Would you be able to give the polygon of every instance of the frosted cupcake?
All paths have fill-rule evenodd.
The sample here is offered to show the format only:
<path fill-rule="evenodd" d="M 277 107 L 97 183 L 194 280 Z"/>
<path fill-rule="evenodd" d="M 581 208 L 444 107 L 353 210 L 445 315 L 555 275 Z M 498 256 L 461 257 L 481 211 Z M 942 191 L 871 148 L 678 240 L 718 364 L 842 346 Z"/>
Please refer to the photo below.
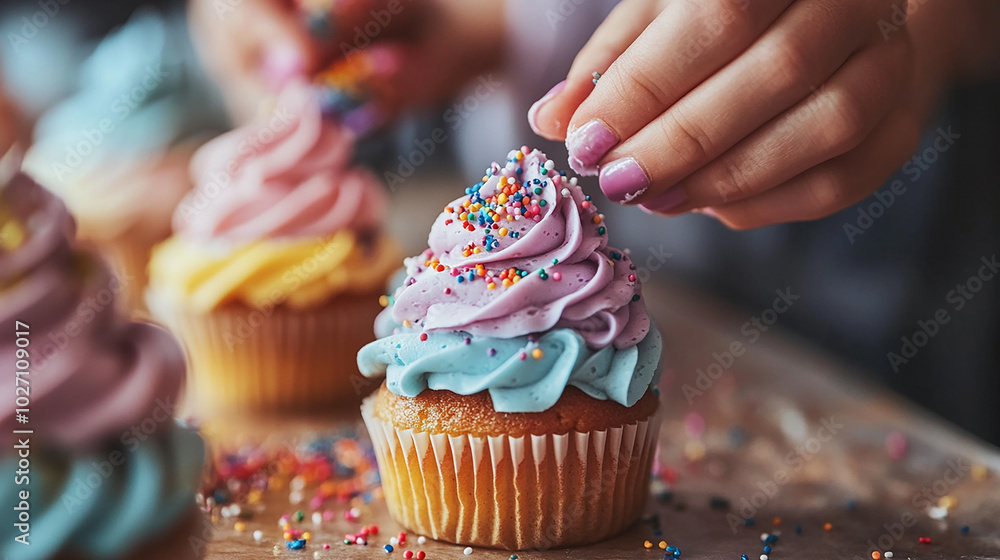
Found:
<path fill-rule="evenodd" d="M 105 267 L 94 256 L 76 252 L 70 247 L 74 225 L 63 203 L 21 174 L 0 191 L 0 319 L 9 326 L 0 339 L 0 358 L 12 366 L 6 385 L 11 398 L 0 401 L 0 428 L 6 440 L 0 455 L 0 468 L 11 474 L 0 483 L 0 498 L 6 506 L 0 516 L 0 557 L 24 560 L 59 558 L 154 558 L 180 560 L 202 557 L 203 551 L 189 545 L 188 536 L 204 537 L 194 495 L 202 472 L 204 448 L 198 435 L 175 424 L 172 418 L 184 374 L 183 356 L 177 343 L 161 328 L 126 321 L 114 312 L 114 283 Z"/>
<path fill-rule="evenodd" d="M 387 376 L 382 388 L 361 407 L 374 443 L 389 511 L 403 525 L 413 531 L 456 543 L 514 549 L 563 547 L 596 542 L 618 533 L 638 519 L 644 506 L 658 430 L 656 387 L 662 342 L 646 311 L 629 254 L 609 247 L 604 223 L 587 196 L 543 154 L 525 147 L 490 167 L 481 181 L 446 207 L 434 223 L 425 253 L 405 260 L 407 277 L 375 324 L 379 339 L 363 348 L 357 359 L 364 375 Z"/>
<path fill-rule="evenodd" d="M 179 206 L 174 220 L 176 235 L 157 248 L 151 261 L 149 303 L 153 312 L 178 332 L 189 353 L 194 395 L 205 402 L 205 409 L 230 408 L 266 409 L 318 407 L 337 400 L 360 399 L 365 383 L 354 367 L 356 353 L 370 338 L 370 323 L 379 311 L 378 294 L 399 260 L 395 245 L 379 231 L 386 198 L 374 174 L 351 164 L 354 137 L 346 128 L 324 117 L 314 90 L 303 84 L 293 84 L 281 94 L 273 116 L 213 139 L 197 152 L 191 166 L 197 190 Z"/>
<path fill-rule="evenodd" d="M 211 96 L 207 92 L 188 45 L 183 17 L 167 18 L 149 10 L 140 10 L 123 26 L 100 43 L 81 68 L 78 92 L 43 115 L 34 130 L 34 143 L 25 160 L 26 171 L 64 199 L 78 222 L 80 240 L 93 245 L 107 257 L 126 290 L 119 301 L 130 310 L 142 312 L 147 267 L 151 246 L 170 235 L 170 217 L 175 206 L 191 188 L 187 170 L 191 154 L 200 141 L 196 135 L 218 121 Z"/>

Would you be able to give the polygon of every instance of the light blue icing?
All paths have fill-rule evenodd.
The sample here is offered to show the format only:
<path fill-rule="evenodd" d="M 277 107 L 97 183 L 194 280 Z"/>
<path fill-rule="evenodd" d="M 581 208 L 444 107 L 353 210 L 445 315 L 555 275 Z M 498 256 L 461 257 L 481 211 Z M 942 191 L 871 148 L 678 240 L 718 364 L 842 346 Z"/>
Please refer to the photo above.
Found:
<path fill-rule="evenodd" d="M 30 484 L 16 485 L 13 473 L 18 470 L 16 457 L 8 456 L 0 460 L 0 469 L 11 474 L 0 485 L 0 502 L 6 506 L 0 516 L 0 557 L 21 560 L 43 560 L 64 551 L 91 558 L 117 558 L 136 546 L 169 531 L 194 505 L 194 494 L 199 484 L 205 453 L 202 439 L 192 430 L 171 425 L 145 441 L 133 439 L 102 452 L 68 458 L 46 454 L 40 449 L 31 448 Z M 18 512 L 12 508 L 20 502 L 19 492 L 27 489 L 30 493 L 30 545 L 26 546 L 15 541 L 20 532 L 15 526 Z M 117 467 L 112 464 L 112 453 L 124 458 Z"/>
<path fill-rule="evenodd" d="M 396 332 L 367 345 L 358 353 L 358 363 L 361 373 L 370 377 L 385 375 L 387 388 L 397 395 L 414 397 L 426 389 L 451 391 L 464 396 L 488 390 L 497 412 L 541 412 L 554 405 L 569 384 L 597 400 L 612 400 L 626 406 L 633 406 L 647 390 L 658 383 L 662 348 L 661 335 L 652 323 L 648 335 L 635 346 L 618 349 L 611 345 L 595 351 L 587 347 L 583 338 L 572 329 L 554 329 L 532 339 L 527 336 L 508 339 L 472 336 L 461 332 L 427 333 L 427 340 L 421 341 L 419 332 Z M 532 353 L 537 347 L 543 355 L 536 360 Z M 377 324 L 377 330 L 384 331 L 388 325 Z"/>
<path fill-rule="evenodd" d="M 220 102 L 199 67 L 187 37 L 183 16 L 164 16 L 152 9 L 139 9 L 122 28 L 118 28 L 99 44 L 80 69 L 77 92 L 45 113 L 36 125 L 34 150 L 43 163 L 67 165 L 75 173 L 98 169 L 110 162 L 117 164 L 163 152 L 172 145 L 198 132 L 217 128 L 225 124 Z M 68 152 L 69 148 L 79 148 L 81 162 L 78 169 Z"/>

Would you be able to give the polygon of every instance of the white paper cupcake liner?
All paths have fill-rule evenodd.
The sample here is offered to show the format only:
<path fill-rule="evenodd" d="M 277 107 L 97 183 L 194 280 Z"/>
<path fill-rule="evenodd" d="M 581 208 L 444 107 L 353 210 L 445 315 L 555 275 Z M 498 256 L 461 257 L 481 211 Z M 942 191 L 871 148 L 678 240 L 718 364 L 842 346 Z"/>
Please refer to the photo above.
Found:
<path fill-rule="evenodd" d="M 370 433 L 379 467 L 384 494 L 390 513 L 402 525 L 415 532 L 453 543 L 518 550 L 566 547 L 598 542 L 623 531 L 640 517 L 647 499 L 651 468 L 659 431 L 660 412 L 645 420 L 605 430 L 514 437 L 506 435 L 482 436 L 416 432 L 399 428 L 374 416 L 374 397 L 367 398 L 362 406 L 362 415 Z"/>
<path fill-rule="evenodd" d="M 148 298 L 154 315 L 166 323 L 182 341 L 188 358 L 188 378 L 189 392 L 199 409 L 207 414 L 216 410 L 291 410 L 316 409 L 338 402 L 358 402 L 376 386 L 357 371 L 356 356 L 361 347 L 375 337 L 370 328 L 379 307 L 372 296 L 342 297 L 315 309 L 298 310 L 280 306 L 266 312 L 248 306 L 232 305 L 204 314 L 190 312 L 181 305 L 170 305 L 153 297 Z"/>

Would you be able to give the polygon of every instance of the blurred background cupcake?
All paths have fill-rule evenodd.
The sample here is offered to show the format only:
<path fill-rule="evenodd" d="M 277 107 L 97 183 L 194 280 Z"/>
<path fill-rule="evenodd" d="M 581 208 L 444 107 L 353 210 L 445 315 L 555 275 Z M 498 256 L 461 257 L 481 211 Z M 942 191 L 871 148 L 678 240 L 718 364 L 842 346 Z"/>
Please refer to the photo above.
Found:
<path fill-rule="evenodd" d="M 379 309 L 378 299 L 399 258 L 395 243 L 380 231 L 387 198 L 376 175 L 353 163 L 355 135 L 335 119 L 324 117 L 318 89 L 297 81 L 284 90 L 270 114 L 206 143 L 193 158 L 192 169 L 196 190 L 177 207 L 174 221 L 175 235 L 155 249 L 150 266 L 150 286 L 147 300 L 153 314 L 174 329 L 185 344 L 190 358 L 193 395 L 204 413 L 229 409 L 309 409 L 346 399 L 359 400 L 369 384 L 355 369 L 355 354 L 372 337 L 371 324 Z"/>
<path fill-rule="evenodd" d="M 6 386 L 11 397 L 0 402 L 0 427 L 5 435 L 0 467 L 12 474 L 0 484 L 0 499 L 7 505 L 0 517 L 0 557 L 33 560 L 64 558 L 187 560 L 204 556 L 203 538 L 207 522 L 196 508 L 195 494 L 202 475 L 205 449 L 197 433 L 175 423 L 174 417 L 184 376 L 183 354 L 177 342 L 159 327 L 130 322 L 114 309 L 119 284 L 95 255 L 73 249 L 74 223 L 62 202 L 22 174 L 6 185 L 0 183 L 0 317 L 8 326 L 0 340 L 0 358 L 12 367 Z"/>
<path fill-rule="evenodd" d="M 126 289 L 121 301 L 130 311 L 143 311 L 142 293 L 146 283 L 146 268 L 151 247 L 169 235 L 172 210 L 191 187 L 187 172 L 190 156 L 209 132 L 225 126 L 221 107 L 204 78 L 191 51 L 182 14 L 166 16 L 152 9 L 139 9 L 125 25 L 109 34 L 80 66 L 75 93 L 42 114 L 34 129 L 34 142 L 25 159 L 25 170 L 64 199 L 78 222 L 80 240 L 93 244 L 107 257 Z"/>

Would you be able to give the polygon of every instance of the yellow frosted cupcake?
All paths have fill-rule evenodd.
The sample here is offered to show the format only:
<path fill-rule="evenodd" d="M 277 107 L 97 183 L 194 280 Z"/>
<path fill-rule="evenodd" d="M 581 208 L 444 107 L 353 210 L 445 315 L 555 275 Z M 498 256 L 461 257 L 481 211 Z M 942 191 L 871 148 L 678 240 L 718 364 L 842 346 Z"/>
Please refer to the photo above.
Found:
<path fill-rule="evenodd" d="M 284 90 L 271 116 L 211 140 L 196 153 L 191 166 L 196 189 L 178 208 L 174 218 L 175 235 L 155 249 L 150 266 L 149 306 L 155 315 L 178 332 L 189 354 L 193 395 L 208 406 L 202 408 L 309 408 L 340 400 L 360 398 L 366 385 L 355 369 L 353 355 L 369 339 L 371 320 L 379 310 L 378 295 L 399 258 L 394 244 L 378 230 L 386 198 L 373 174 L 351 164 L 353 137 L 344 127 L 324 118 L 313 89 L 297 83 Z"/>
<path fill-rule="evenodd" d="M 387 378 L 382 388 L 361 407 L 373 440 L 388 508 L 399 523 L 416 532 L 456 543 L 520 550 L 583 545 L 611 537 L 635 522 L 644 508 L 659 428 L 657 383 L 662 345 L 660 335 L 648 317 L 634 266 L 627 253 L 608 246 L 605 224 L 588 197 L 540 151 L 513 150 L 503 164 L 493 163 L 482 180 L 446 207 L 433 225 L 424 254 L 406 260 L 406 278 L 375 325 L 379 339 L 363 347 L 357 358 L 363 374 Z"/>

